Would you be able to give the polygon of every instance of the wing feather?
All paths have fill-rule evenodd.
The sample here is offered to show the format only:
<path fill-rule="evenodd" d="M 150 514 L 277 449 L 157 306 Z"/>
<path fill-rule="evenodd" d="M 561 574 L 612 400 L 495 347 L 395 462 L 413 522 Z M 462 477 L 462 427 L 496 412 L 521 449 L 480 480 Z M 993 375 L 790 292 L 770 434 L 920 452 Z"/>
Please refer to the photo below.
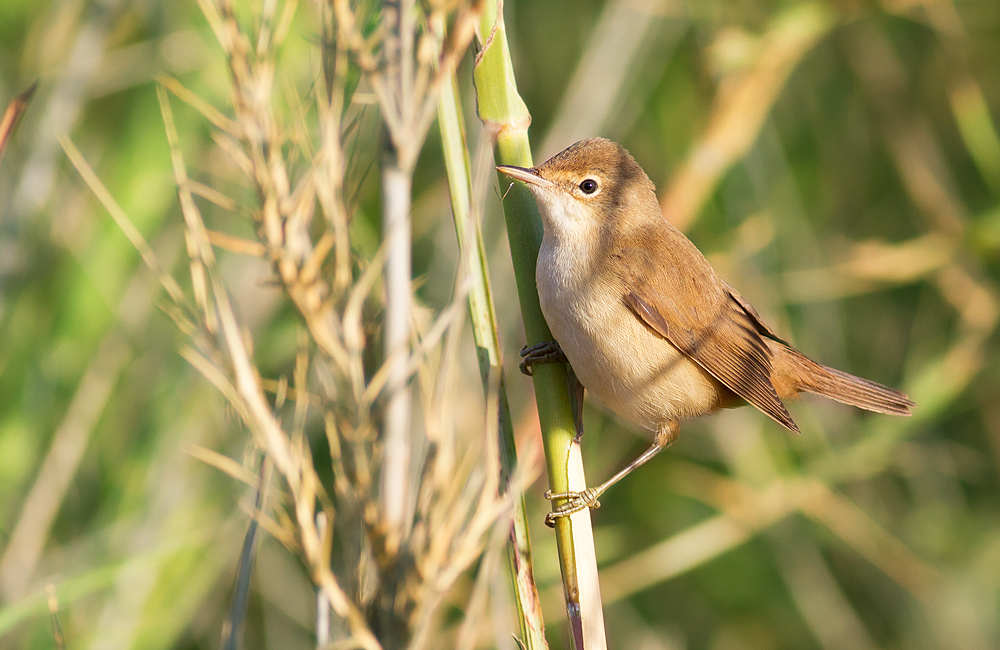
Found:
<path fill-rule="evenodd" d="M 717 276 L 701 255 L 685 264 L 671 263 L 666 270 L 653 263 L 653 259 L 673 261 L 678 258 L 662 248 L 655 256 L 643 246 L 621 252 L 629 257 L 631 276 L 625 279 L 625 301 L 638 318 L 736 394 L 790 430 L 798 432 L 798 428 L 778 396 L 771 381 L 771 352 L 761 335 L 771 334 L 750 305 Z M 698 297 L 697 308 L 680 304 L 676 298 L 679 291 Z"/>

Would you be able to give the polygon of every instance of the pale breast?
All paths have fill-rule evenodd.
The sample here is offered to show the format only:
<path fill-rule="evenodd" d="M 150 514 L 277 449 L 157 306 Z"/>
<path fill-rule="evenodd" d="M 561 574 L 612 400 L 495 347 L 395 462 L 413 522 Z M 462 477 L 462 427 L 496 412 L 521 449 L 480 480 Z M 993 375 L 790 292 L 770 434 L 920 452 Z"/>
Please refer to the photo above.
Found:
<path fill-rule="evenodd" d="M 694 417 L 716 410 L 720 399 L 719 384 L 696 364 L 639 320 L 624 302 L 624 293 L 613 274 L 580 272 L 594 265 L 583 265 L 579 259 L 565 260 L 566 251 L 543 245 L 538 261 L 537 282 L 542 310 L 553 334 L 569 360 L 578 378 L 592 396 L 620 417 L 650 430 L 667 421 Z"/>

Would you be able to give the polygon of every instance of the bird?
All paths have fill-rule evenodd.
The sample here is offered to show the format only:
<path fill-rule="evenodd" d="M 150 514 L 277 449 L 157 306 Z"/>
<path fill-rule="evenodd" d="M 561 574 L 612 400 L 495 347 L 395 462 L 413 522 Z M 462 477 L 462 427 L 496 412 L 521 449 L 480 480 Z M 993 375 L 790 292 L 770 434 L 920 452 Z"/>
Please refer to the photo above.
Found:
<path fill-rule="evenodd" d="M 740 293 L 719 276 L 698 248 L 663 216 L 651 180 L 629 152 L 619 144 L 601 137 L 578 141 L 536 168 L 497 165 L 498 172 L 526 184 L 534 195 L 544 230 L 537 258 L 536 283 L 541 310 L 555 339 L 522 349 L 522 370 L 530 374 L 534 363 L 567 361 L 586 392 L 622 419 L 653 432 L 653 443 L 647 450 L 604 483 L 579 492 L 545 493 L 559 502 L 546 521 L 598 506 L 600 494 L 677 440 L 680 422 L 749 403 L 793 433 L 800 430 L 782 401 L 809 392 L 873 412 L 909 416 L 915 404 L 899 390 L 814 362 L 778 335 Z"/>

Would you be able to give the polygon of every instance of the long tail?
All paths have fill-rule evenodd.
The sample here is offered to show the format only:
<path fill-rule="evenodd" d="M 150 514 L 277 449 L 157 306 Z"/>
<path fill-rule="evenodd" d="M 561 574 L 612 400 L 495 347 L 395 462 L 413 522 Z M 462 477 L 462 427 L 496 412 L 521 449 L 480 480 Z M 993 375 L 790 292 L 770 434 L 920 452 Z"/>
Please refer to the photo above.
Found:
<path fill-rule="evenodd" d="M 773 381 L 780 397 L 790 397 L 799 392 L 807 392 L 817 394 L 845 404 L 880 413 L 908 416 L 915 405 L 904 393 L 880 384 L 815 362 L 796 350 L 776 342 L 769 341 L 773 355 Z"/>

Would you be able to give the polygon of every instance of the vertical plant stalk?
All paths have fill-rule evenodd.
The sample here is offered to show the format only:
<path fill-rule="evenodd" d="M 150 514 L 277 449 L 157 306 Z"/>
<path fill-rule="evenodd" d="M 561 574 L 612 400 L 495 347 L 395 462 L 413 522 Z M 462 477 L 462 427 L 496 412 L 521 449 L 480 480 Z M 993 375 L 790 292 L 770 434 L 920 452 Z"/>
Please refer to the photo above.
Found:
<path fill-rule="evenodd" d="M 501 494 L 511 489 L 511 478 L 516 470 L 517 458 L 512 421 L 504 379 L 494 304 L 489 284 L 487 262 L 480 229 L 472 214 L 473 189 L 465 133 L 457 84 L 453 73 L 442 86 L 438 109 L 438 120 L 463 271 L 469 283 L 468 301 L 482 382 L 490 405 L 495 403 L 498 428 L 499 472 L 500 479 L 498 487 Z M 540 650 L 548 647 L 544 635 L 544 622 L 533 574 L 528 528 L 523 495 L 512 499 L 507 545 L 515 602 L 519 620 L 521 646 L 527 650 Z M 490 391 L 495 392 L 495 402 L 491 398 Z"/>
<path fill-rule="evenodd" d="M 216 258 L 207 229 L 194 196 L 179 145 L 179 138 L 165 90 L 159 88 L 157 93 L 169 145 L 185 228 L 195 302 L 203 320 L 198 329 L 213 336 L 198 336 L 200 344 L 218 345 L 203 352 L 192 349 L 187 357 L 226 397 L 287 484 L 303 558 L 314 583 L 326 593 L 333 609 L 345 622 L 353 643 L 370 650 L 380 650 L 384 647 L 371 631 L 363 610 L 342 586 L 331 569 L 329 552 L 316 528 L 316 507 L 322 492 L 322 484 L 307 449 L 285 432 L 264 392 L 260 374 L 252 358 L 252 343 L 238 320 L 226 286 L 218 274 Z M 224 44 L 247 51 L 230 6 L 226 6 L 224 14 L 215 13 L 212 5 L 204 4 L 206 17 Z M 260 117 L 267 109 L 238 103 L 242 94 L 235 94 L 238 119 L 255 124 L 271 122 Z M 234 88 L 245 87 L 255 71 L 247 67 L 242 70 L 232 65 Z M 258 166 L 260 180 L 271 180 L 266 186 L 271 192 L 278 186 L 273 177 L 262 176 L 265 171 L 282 169 L 278 164 Z M 276 209 L 266 209 L 278 203 L 264 201 L 264 222 L 280 219 Z M 279 230 L 273 223 L 270 228 L 265 222 L 264 232 Z M 222 360 L 220 366 L 215 366 L 208 356 Z M 271 152 L 280 151 L 280 146 L 268 147 Z M 263 157 L 252 156 L 247 159 L 261 161 Z"/>
<path fill-rule="evenodd" d="M 384 245 L 387 252 L 384 277 L 386 301 L 383 339 L 385 362 L 390 368 L 386 387 L 387 393 L 383 427 L 384 435 L 384 463 L 382 477 L 382 497 L 393 547 L 405 536 L 404 523 L 406 519 L 409 465 L 411 450 L 410 414 L 411 406 L 407 363 L 409 355 L 411 304 L 411 230 L 409 218 L 410 206 L 411 172 L 399 167 L 399 160 L 394 151 L 387 151 L 383 157 L 382 182 L 383 209 L 382 220 Z"/>
<path fill-rule="evenodd" d="M 359 66 L 367 75 L 378 98 L 386 133 L 382 172 L 383 232 L 386 255 L 385 275 L 386 305 L 384 340 L 385 361 L 389 366 L 383 434 L 382 503 L 388 528 L 387 547 L 393 552 L 408 534 L 407 513 L 412 496 L 409 468 L 413 432 L 410 427 L 411 398 L 408 366 L 412 303 L 409 217 L 413 168 L 434 116 L 440 86 L 453 71 L 472 38 L 474 25 L 481 9 L 482 0 L 472 0 L 460 8 L 455 15 L 452 32 L 436 60 L 426 56 L 425 38 L 431 38 L 420 24 L 415 0 L 389 0 L 382 7 L 383 48 L 377 58 L 368 41 L 358 30 L 355 18 L 347 0 L 333 0 L 333 10 L 338 22 L 338 38 L 347 43 Z M 444 15 L 439 8 L 421 16 L 425 20 Z"/>
<path fill-rule="evenodd" d="M 410 428 L 411 398 L 408 378 L 409 334 L 412 307 L 411 282 L 410 222 L 412 158 L 403 150 L 407 145 L 420 149 L 411 139 L 417 134 L 397 131 L 384 134 L 385 149 L 382 158 L 382 233 L 386 256 L 384 283 L 386 301 L 383 335 L 384 363 L 389 367 L 383 425 L 382 501 L 388 532 L 387 545 L 392 553 L 407 535 L 405 526 L 409 487 L 409 465 L 412 433 Z M 398 110 L 400 123 L 411 124 L 411 94 L 413 31 L 413 0 L 395 0 L 386 4 L 383 14 L 386 28 L 385 51 L 389 95 L 395 98 L 394 106 L 382 105 L 384 115 Z"/>
<path fill-rule="evenodd" d="M 482 48 L 476 60 L 474 75 L 479 115 L 495 142 L 495 156 L 498 163 L 532 167 L 527 131 L 531 116 L 517 92 L 503 20 L 502 1 L 488 4 L 480 18 L 478 35 Z M 565 599 L 573 647 L 577 650 L 606 647 L 606 641 L 589 510 L 558 519 L 554 524 Z M 565 366 L 561 364 L 545 364 L 535 368 L 534 385 L 550 487 L 554 493 L 585 489 L 585 484 Z M 541 312 L 535 282 L 535 266 L 542 235 L 542 226 L 533 197 L 526 188 L 515 184 L 505 195 L 503 203 L 516 282 L 528 345 L 549 340 L 552 336 Z"/>

